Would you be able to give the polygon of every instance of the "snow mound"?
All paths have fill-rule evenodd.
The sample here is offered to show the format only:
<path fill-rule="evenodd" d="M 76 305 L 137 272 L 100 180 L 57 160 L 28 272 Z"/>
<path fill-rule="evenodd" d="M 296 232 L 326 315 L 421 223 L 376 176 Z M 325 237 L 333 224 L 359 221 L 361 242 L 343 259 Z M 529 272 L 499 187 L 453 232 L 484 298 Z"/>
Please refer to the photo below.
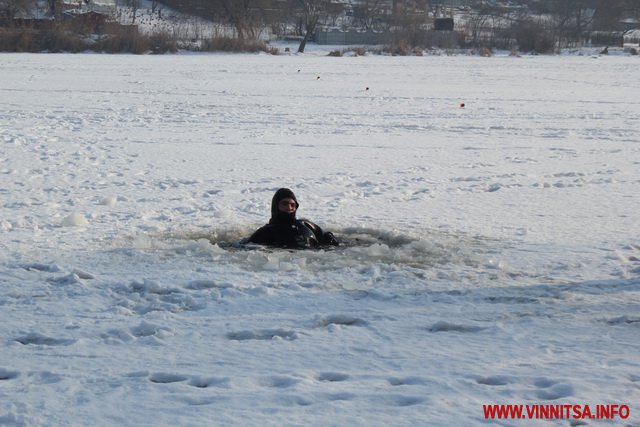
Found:
<path fill-rule="evenodd" d="M 89 225 L 89 223 L 85 216 L 76 212 L 69 215 L 62 220 L 62 225 L 66 227 L 85 227 Z"/>

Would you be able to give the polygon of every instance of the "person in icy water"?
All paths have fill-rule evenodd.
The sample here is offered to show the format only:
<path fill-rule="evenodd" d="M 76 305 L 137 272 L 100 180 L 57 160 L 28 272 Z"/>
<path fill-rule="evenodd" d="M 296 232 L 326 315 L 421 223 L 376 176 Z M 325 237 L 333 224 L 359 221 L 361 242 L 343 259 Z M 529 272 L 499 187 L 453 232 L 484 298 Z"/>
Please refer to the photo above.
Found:
<path fill-rule="evenodd" d="M 335 246 L 339 244 L 333 233 L 323 231 L 317 224 L 305 219 L 297 219 L 296 215 L 299 204 L 293 192 L 287 188 L 281 188 L 273 195 L 271 207 L 271 218 L 269 223 L 260 228 L 249 237 L 248 242 L 265 245 L 288 248 L 314 248 L 324 246 Z"/>

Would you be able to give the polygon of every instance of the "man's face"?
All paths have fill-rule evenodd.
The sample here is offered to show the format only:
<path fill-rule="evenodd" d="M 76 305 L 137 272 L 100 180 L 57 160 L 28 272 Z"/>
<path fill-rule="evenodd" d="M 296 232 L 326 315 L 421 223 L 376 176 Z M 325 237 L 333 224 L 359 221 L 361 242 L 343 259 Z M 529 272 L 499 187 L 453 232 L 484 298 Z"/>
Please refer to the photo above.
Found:
<path fill-rule="evenodd" d="M 285 198 L 281 200 L 280 200 L 278 204 L 278 207 L 279 211 L 284 212 L 282 213 L 292 214 L 296 212 L 296 201 L 292 198 Z"/>

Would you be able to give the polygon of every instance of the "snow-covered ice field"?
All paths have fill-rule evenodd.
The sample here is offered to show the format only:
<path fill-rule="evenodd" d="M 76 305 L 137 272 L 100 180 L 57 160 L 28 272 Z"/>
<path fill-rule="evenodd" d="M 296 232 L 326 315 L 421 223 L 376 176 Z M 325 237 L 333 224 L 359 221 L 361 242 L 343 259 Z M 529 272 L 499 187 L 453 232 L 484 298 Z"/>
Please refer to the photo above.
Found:
<path fill-rule="evenodd" d="M 581 420 L 484 420 L 483 404 L 625 404 L 631 409 L 627 420 L 585 420 L 587 425 L 640 425 L 640 86 L 638 57 L 352 57 L 235 55 L 118 56 L 2 54 L 0 66 L 0 425 L 23 426 L 365 426 L 580 425 Z M 293 189 L 301 203 L 299 215 L 314 220 L 344 242 L 341 248 L 326 251 L 246 250 L 236 244 L 268 220 L 271 195 L 282 185 Z"/>

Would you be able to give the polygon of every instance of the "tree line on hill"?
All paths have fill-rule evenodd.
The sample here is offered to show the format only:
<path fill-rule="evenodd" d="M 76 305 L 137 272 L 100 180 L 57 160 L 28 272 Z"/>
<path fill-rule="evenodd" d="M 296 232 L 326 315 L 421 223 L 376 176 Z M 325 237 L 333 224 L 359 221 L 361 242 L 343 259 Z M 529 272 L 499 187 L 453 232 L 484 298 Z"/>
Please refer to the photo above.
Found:
<path fill-rule="evenodd" d="M 640 0 L 512 0 L 506 5 L 497 1 L 475 0 L 458 0 L 448 3 L 443 0 L 361 0 L 348 3 L 329 0 L 152 0 L 156 3 L 184 13 L 216 22 L 226 23 L 234 28 L 236 37 L 240 39 L 256 39 L 266 27 L 276 36 L 293 35 L 302 38 L 299 51 L 303 51 L 307 41 L 312 38 L 318 26 L 340 27 L 363 31 L 372 30 L 393 32 L 393 41 L 416 46 L 433 41 L 433 37 L 424 37 L 425 30 L 433 28 L 433 23 L 437 18 L 456 15 L 465 17 L 462 24 L 456 24 L 459 44 L 477 47 L 516 48 L 527 51 L 549 52 L 558 48 L 582 45 L 594 40 L 615 46 L 621 39 L 620 22 L 626 18 L 640 20 Z M 121 0 L 132 4 L 140 0 Z M 456 3 L 458 10 L 446 5 Z M 593 34 L 598 34 L 598 41 Z"/>
<path fill-rule="evenodd" d="M 550 52 L 562 47 L 582 45 L 596 40 L 605 44 L 616 45 L 621 38 L 619 24 L 624 19 L 640 19 L 640 0 L 511 0 L 508 5 L 486 0 L 458 0 L 455 7 L 443 0 L 363 0 L 349 3 L 332 0 L 151 0 L 152 10 L 160 15 L 164 9 L 172 9 L 189 16 L 198 16 L 208 21 L 225 25 L 233 29 L 233 37 L 224 37 L 222 45 L 232 49 L 258 44 L 265 30 L 277 37 L 297 37 L 300 42 L 298 50 L 302 52 L 320 26 L 357 30 L 385 32 L 391 35 L 388 43 L 410 49 L 416 47 L 427 48 L 442 41 L 442 37 L 433 37 L 434 21 L 456 17 L 455 37 L 447 37 L 448 41 L 455 40 L 455 45 L 490 49 L 494 48 L 515 49 L 523 51 Z M 58 19 L 63 0 L 0 0 L 0 50 L 13 42 L 7 39 L 23 33 L 11 29 L 19 16 L 27 16 L 36 4 L 46 4 L 47 14 Z M 132 25 L 142 0 L 117 0 L 119 6 L 132 9 Z M 55 25 L 59 38 L 73 30 L 70 26 Z M 138 33 L 128 30 L 121 37 L 140 37 Z M 220 44 L 207 41 L 208 47 Z M 81 0 L 88 4 L 92 0 Z"/>

